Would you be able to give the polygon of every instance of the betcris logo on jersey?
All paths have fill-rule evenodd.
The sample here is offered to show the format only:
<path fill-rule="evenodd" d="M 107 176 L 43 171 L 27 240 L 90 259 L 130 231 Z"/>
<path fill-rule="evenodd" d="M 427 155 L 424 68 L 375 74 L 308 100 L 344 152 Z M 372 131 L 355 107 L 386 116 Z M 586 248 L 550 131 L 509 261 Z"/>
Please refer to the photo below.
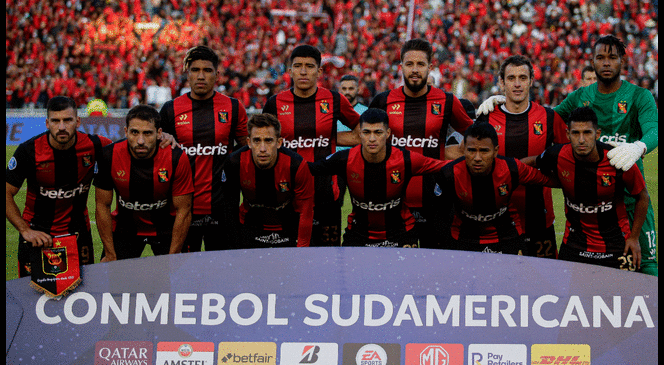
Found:
<path fill-rule="evenodd" d="M 284 140 L 283 145 L 287 148 L 292 149 L 305 148 L 328 147 L 330 142 L 329 138 L 326 138 L 321 135 L 319 137 L 311 139 L 304 138 L 301 136 L 295 140 Z"/>
<path fill-rule="evenodd" d="M 152 203 L 141 203 L 137 201 L 133 202 L 128 202 L 124 201 L 120 195 L 118 201 L 123 208 L 131 210 L 140 211 L 148 211 L 163 208 L 167 206 L 168 200 L 166 199 L 160 200 L 156 202 Z"/>
<path fill-rule="evenodd" d="M 480 214 L 474 215 L 476 214 L 470 214 L 464 210 L 461 211 L 462 213 L 465 217 L 478 222 L 486 222 L 491 221 L 501 216 L 505 213 L 507 212 L 508 208 L 506 207 L 502 207 L 499 211 L 493 214 L 489 214 L 485 215 Z"/>
<path fill-rule="evenodd" d="M 602 213 L 613 209 L 612 202 L 601 202 L 601 204 L 595 205 L 585 205 L 582 203 L 576 204 L 572 202 L 569 198 L 566 198 L 566 205 L 573 210 L 580 213 L 585 214 L 595 214 L 599 212 Z"/>
<path fill-rule="evenodd" d="M 220 143 L 216 146 L 204 146 L 199 143 L 195 146 L 188 147 L 184 146 L 182 147 L 185 153 L 190 156 L 203 156 L 224 155 L 227 153 L 227 146 Z"/>
<path fill-rule="evenodd" d="M 47 189 L 40 185 L 40 195 L 52 199 L 65 199 L 72 198 L 78 195 L 81 195 L 89 191 L 90 185 L 81 184 L 75 188 L 70 190 L 58 189 L 57 190 L 53 189 Z"/>
<path fill-rule="evenodd" d="M 609 136 L 605 135 L 602 135 L 599 140 L 604 143 L 611 142 L 621 142 L 626 143 L 627 141 L 628 136 L 626 135 L 621 135 L 617 133 L 614 135 Z"/>
<path fill-rule="evenodd" d="M 414 138 L 411 136 L 403 137 L 399 138 L 393 134 L 392 136 L 391 145 L 400 147 L 421 148 L 437 148 L 439 145 L 439 140 L 430 135 L 428 138 Z"/>
<path fill-rule="evenodd" d="M 367 203 L 358 201 L 358 200 L 351 196 L 352 204 L 362 209 L 370 211 L 384 211 L 398 207 L 401 201 L 400 197 L 385 203 L 376 204 L 370 201 Z"/>

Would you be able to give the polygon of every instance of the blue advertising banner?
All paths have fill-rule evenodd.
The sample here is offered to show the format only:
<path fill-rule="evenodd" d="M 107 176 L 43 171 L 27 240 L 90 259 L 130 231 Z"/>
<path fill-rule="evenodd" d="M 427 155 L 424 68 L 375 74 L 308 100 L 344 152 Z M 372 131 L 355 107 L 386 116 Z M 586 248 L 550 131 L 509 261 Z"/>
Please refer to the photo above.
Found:
<path fill-rule="evenodd" d="M 658 278 L 596 266 L 529 257 L 445 250 L 344 247 L 318 247 L 201 252 L 126 260 L 82 267 L 83 284 L 62 300 L 52 300 L 29 287 L 29 277 L 6 282 L 7 310 L 7 364 L 136 364 L 181 365 L 248 364 L 338 364 L 371 365 L 410 364 L 427 365 L 470 364 L 474 365 L 563 364 L 656 364 L 658 357 Z"/>
<path fill-rule="evenodd" d="M 45 115 L 36 117 L 27 117 L 23 116 L 17 117 L 6 117 L 6 145 L 18 145 L 43 132 L 46 131 L 45 120 Z M 110 139 L 116 141 L 125 137 L 123 128 L 126 122 L 124 118 L 108 117 L 81 117 L 81 125 L 78 130 L 84 133 L 101 135 Z"/>

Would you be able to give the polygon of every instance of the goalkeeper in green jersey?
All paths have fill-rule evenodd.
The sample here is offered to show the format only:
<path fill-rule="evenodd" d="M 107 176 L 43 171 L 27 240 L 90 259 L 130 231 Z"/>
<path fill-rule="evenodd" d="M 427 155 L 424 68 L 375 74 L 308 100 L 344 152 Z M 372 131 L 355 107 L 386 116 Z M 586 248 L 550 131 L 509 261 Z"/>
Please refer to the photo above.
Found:
<path fill-rule="evenodd" d="M 608 154 L 611 164 L 617 168 L 626 172 L 635 162 L 644 176 L 642 156 L 658 147 L 658 118 L 656 102 L 648 90 L 637 86 L 620 78 L 621 69 L 626 62 L 625 47 L 621 40 L 609 34 L 598 39 L 593 46 L 593 64 L 598 82 L 577 90 L 570 94 L 555 110 L 565 121 L 572 111 L 578 107 L 589 106 L 594 110 L 598 118 L 601 136 L 599 140 L 615 146 Z M 656 257 L 656 234 L 653 208 L 649 203 L 647 216 L 639 237 L 642 257 L 641 272 L 655 276 L 659 275 Z M 492 96 L 479 106 L 478 115 L 490 112 L 496 104 L 503 103 L 504 97 Z M 635 199 L 626 194 L 625 202 L 631 225 L 634 218 Z"/>

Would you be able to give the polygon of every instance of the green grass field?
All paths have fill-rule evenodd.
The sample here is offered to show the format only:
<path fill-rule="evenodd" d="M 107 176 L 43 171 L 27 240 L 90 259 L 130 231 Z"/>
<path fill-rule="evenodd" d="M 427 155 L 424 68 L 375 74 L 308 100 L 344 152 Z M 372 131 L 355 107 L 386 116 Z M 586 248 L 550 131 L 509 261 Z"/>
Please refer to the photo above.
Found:
<path fill-rule="evenodd" d="M 655 214 L 656 230 L 658 233 L 658 157 L 658 149 L 656 149 L 647 155 L 644 161 L 647 187 L 651 198 Z M 6 280 L 11 280 L 18 277 L 17 262 L 18 233 L 12 225 L 6 219 Z M 555 224 L 558 246 L 561 243 L 564 230 L 564 226 L 565 220 L 564 216 L 563 197 L 560 189 L 553 189 L 553 195 L 555 214 L 557 218 Z M 94 187 L 91 187 L 88 202 L 88 206 L 92 227 L 92 233 L 94 244 L 95 258 L 95 262 L 99 262 L 102 249 L 102 245 L 95 224 Z M 347 193 L 344 206 L 342 209 L 342 222 L 344 229 L 346 225 L 346 218 L 351 209 L 350 200 Z M 26 190 L 25 183 L 16 197 L 17 205 L 22 211 L 24 205 Z M 6 146 L 6 165 L 16 149 L 16 146 Z M 148 244 L 142 256 L 149 256 L 153 254 Z"/>

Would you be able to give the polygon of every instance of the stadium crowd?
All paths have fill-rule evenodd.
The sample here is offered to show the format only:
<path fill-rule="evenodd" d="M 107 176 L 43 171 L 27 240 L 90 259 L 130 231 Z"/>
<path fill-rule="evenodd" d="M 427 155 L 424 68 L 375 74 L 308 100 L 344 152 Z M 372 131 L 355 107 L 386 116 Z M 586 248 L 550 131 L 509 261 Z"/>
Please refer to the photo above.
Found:
<path fill-rule="evenodd" d="M 220 91 L 241 101 L 249 112 L 260 110 L 270 96 L 291 86 L 286 69 L 288 56 L 296 44 L 310 44 L 322 50 L 324 63 L 320 86 L 332 89 L 342 74 L 354 74 L 361 78 L 359 98 L 365 105 L 378 93 L 395 87 L 401 82 L 399 49 L 407 37 L 408 10 L 402 1 L 282 0 L 244 1 L 196 0 L 65 1 L 26 0 L 8 3 L 6 22 L 6 108 L 43 108 L 50 97 L 70 94 L 81 107 L 94 98 L 101 98 L 112 108 L 130 108 L 141 103 L 159 104 L 190 90 L 180 64 L 187 49 L 199 44 L 207 44 L 217 51 L 222 58 Z M 472 101 L 477 107 L 482 100 L 499 91 L 496 85 L 499 65 L 509 54 L 523 54 L 534 60 L 535 73 L 531 99 L 545 105 L 558 105 L 566 95 L 579 87 L 581 69 L 590 62 L 591 44 L 601 34 L 612 33 L 626 42 L 628 59 L 626 79 L 651 91 L 657 100 L 658 61 L 657 0 L 545 0 L 477 1 L 416 0 L 412 38 L 421 36 L 433 44 L 435 53 L 433 61 L 435 85 Z"/>

